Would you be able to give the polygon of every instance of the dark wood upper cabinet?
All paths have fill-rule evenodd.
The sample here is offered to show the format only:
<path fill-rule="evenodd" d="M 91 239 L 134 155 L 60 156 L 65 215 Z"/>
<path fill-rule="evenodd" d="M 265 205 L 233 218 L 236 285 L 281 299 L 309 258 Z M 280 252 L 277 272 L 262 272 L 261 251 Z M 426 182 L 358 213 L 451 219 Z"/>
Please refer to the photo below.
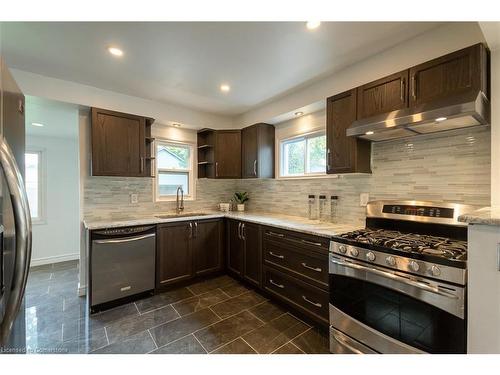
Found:
<path fill-rule="evenodd" d="M 241 178 L 241 130 L 221 130 L 215 132 L 215 178 Z"/>
<path fill-rule="evenodd" d="M 488 70 L 487 66 L 488 56 L 488 52 L 483 44 L 477 44 L 469 47 L 432 60 L 416 66 L 410 69 L 410 107 L 414 107 L 427 104 L 431 102 L 438 101 L 454 95 L 464 94 L 481 90 L 488 95 Z"/>
<path fill-rule="evenodd" d="M 242 178 L 274 178 L 274 165 L 275 143 L 275 129 L 273 125 L 263 123 L 259 123 L 242 129 L 241 134 L 242 175 Z"/>
<path fill-rule="evenodd" d="M 357 119 L 367 118 L 375 115 L 382 114 L 408 107 L 408 70 L 400 72 L 364 85 L 357 88 Z"/>
<path fill-rule="evenodd" d="M 193 260 L 191 248 L 191 229 L 190 222 L 180 222 L 178 223 L 171 223 L 158 225 L 157 230 L 157 288 L 187 280 L 193 277 Z"/>
<path fill-rule="evenodd" d="M 196 276 L 204 275 L 208 273 L 212 273 L 222 269 L 222 242 L 222 222 L 219 218 L 212 220 L 206 220 L 193 222 L 193 230 L 192 249 L 194 265 L 194 272 Z"/>
<path fill-rule="evenodd" d="M 371 142 L 352 137 L 346 136 L 346 129 L 356 120 L 357 106 L 357 89 L 353 89 L 334 96 L 327 99 L 327 174 L 348 173 L 371 173 L 370 161 L 371 155 Z"/>
<path fill-rule="evenodd" d="M 152 177 L 151 160 L 154 159 L 151 148 L 150 126 L 154 120 L 144 117 L 96 108 L 91 109 L 92 169 L 92 176 Z"/>

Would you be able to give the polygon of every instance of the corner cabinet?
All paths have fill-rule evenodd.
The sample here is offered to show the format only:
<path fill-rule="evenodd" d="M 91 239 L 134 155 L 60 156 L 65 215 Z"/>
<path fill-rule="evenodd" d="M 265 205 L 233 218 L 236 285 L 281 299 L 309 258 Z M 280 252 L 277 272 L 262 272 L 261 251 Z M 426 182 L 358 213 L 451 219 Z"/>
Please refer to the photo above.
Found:
<path fill-rule="evenodd" d="M 370 164 L 371 156 L 371 143 L 368 141 L 346 136 L 346 129 L 357 119 L 357 89 L 353 89 L 334 96 L 327 99 L 327 174 L 354 173 L 371 173 L 371 168 Z"/>
<path fill-rule="evenodd" d="M 242 175 L 243 179 L 252 178 L 274 178 L 275 174 L 274 162 L 275 156 L 275 129 L 273 125 L 263 123 L 259 123 L 242 129 L 241 134 Z"/>
<path fill-rule="evenodd" d="M 192 279 L 197 276 L 207 275 L 222 270 L 223 266 L 223 223 L 221 219 L 208 219 L 197 221 L 186 221 L 162 224 L 157 225 L 156 283 L 156 288 L 160 289 L 167 286 Z"/>
<path fill-rule="evenodd" d="M 262 257 L 261 252 L 262 238 L 260 225 L 246 222 L 232 220 L 228 220 L 227 247 L 227 267 L 230 272 L 235 275 L 260 288 L 262 281 Z"/>
<path fill-rule="evenodd" d="M 154 159 L 152 147 L 151 126 L 154 120 L 149 118 L 97 108 L 91 108 L 91 135 L 92 145 L 91 149 L 92 161 L 91 176 L 152 177 L 152 160 Z"/>
<path fill-rule="evenodd" d="M 221 130 L 203 129 L 198 132 L 197 139 L 198 167 L 198 178 L 218 178 L 222 179 L 227 178 L 241 178 L 241 130 Z"/>

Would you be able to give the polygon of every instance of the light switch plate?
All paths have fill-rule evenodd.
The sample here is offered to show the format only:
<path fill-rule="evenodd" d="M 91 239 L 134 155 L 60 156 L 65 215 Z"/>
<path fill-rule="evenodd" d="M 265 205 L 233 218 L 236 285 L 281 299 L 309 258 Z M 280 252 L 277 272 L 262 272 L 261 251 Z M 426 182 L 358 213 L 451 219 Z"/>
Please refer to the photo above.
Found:
<path fill-rule="evenodd" d="M 137 193 L 134 193 L 130 194 L 130 203 L 135 204 L 139 203 L 138 202 L 138 195 Z"/>
<path fill-rule="evenodd" d="M 361 193 L 360 196 L 360 206 L 365 207 L 369 201 L 369 193 Z"/>

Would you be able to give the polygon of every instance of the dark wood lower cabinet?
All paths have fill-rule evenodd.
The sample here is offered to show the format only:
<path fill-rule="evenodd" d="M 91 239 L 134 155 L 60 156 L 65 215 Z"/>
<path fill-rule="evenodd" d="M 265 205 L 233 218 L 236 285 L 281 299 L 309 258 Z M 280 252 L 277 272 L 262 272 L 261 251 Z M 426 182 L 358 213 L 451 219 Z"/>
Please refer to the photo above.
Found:
<path fill-rule="evenodd" d="M 241 228 L 242 222 L 231 220 L 227 220 L 227 234 L 228 238 L 227 249 L 227 267 L 229 271 L 238 276 L 243 276 L 244 258 L 244 254 L 243 241 L 241 237 Z"/>
<path fill-rule="evenodd" d="M 222 236 L 223 231 L 222 228 L 223 222 L 219 219 L 211 220 L 199 221 L 193 222 L 193 230 L 192 249 L 194 265 L 194 272 L 196 276 L 200 276 L 222 270 L 223 261 L 222 244 L 223 243 Z"/>
<path fill-rule="evenodd" d="M 181 222 L 179 223 L 171 223 L 158 225 L 157 230 L 157 287 L 161 287 L 187 280 L 193 277 L 193 258 L 192 254 L 190 222 Z"/>
<path fill-rule="evenodd" d="M 192 279 L 197 276 L 206 275 L 220 271 L 223 267 L 223 221 L 219 218 L 199 221 L 191 221 L 161 224 L 157 226 L 156 284 L 156 288 L 160 288 Z"/>

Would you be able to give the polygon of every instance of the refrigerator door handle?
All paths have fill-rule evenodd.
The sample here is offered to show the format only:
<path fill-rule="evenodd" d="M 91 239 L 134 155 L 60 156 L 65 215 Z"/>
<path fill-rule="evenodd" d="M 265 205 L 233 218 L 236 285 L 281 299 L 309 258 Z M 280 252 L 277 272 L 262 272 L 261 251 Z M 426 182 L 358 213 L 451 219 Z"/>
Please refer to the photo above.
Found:
<path fill-rule="evenodd" d="M 12 152 L 5 140 L 3 136 L 0 136 L 0 162 L 11 199 L 15 225 L 15 233 L 16 251 L 14 263 L 14 271 L 11 290 L 5 306 L 5 312 L 3 320 L 0 324 L 0 347 L 7 345 L 13 325 L 22 303 L 27 280 L 31 256 L 31 220 L 27 197 L 22 176 L 20 172 Z"/>

